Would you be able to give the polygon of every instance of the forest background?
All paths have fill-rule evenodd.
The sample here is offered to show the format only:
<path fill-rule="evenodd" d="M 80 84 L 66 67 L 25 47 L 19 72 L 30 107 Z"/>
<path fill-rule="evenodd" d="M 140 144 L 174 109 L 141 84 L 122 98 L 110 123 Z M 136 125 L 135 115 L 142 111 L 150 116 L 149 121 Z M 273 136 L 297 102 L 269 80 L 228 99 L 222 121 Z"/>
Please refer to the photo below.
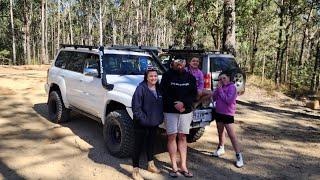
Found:
<path fill-rule="evenodd" d="M 214 50 L 225 50 L 235 55 L 237 61 L 244 70 L 249 74 L 261 76 L 261 83 L 266 79 L 270 79 L 275 87 L 284 89 L 291 94 L 319 93 L 320 87 L 320 1 L 316 0 L 94 0 L 0 0 L 0 64 L 22 65 L 27 64 L 47 64 L 51 62 L 59 48 L 59 44 L 67 44 L 104 45 L 108 44 L 157 46 L 163 48 L 167 48 L 171 45 L 182 47 L 189 46 Z M 264 82 L 263 86 L 270 86 Z"/>

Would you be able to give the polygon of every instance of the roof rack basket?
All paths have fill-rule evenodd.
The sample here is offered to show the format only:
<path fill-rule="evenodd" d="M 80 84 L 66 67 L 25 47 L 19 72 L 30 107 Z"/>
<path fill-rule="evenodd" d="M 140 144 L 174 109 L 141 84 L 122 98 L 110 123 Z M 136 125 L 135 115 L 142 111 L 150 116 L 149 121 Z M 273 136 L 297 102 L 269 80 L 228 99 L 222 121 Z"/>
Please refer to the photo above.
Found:
<path fill-rule="evenodd" d="M 64 44 L 60 44 L 60 48 L 72 47 L 76 49 L 79 48 L 88 48 L 90 50 L 94 49 L 98 49 L 99 47 L 98 46 L 94 46 L 82 45 L 78 45 Z"/>

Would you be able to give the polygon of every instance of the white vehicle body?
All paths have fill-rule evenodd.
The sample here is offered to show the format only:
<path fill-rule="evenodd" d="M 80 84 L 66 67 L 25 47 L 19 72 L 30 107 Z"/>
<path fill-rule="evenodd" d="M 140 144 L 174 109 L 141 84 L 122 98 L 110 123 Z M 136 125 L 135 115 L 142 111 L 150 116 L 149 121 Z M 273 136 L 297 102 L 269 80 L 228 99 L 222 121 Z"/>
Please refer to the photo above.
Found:
<path fill-rule="evenodd" d="M 74 45 L 70 45 L 61 49 L 58 53 L 52 65 L 48 70 L 47 81 L 45 85 L 45 89 L 48 96 L 48 117 L 50 121 L 57 123 L 65 122 L 69 120 L 69 114 L 70 110 L 80 113 L 103 123 L 103 137 L 107 148 L 111 154 L 120 157 L 127 157 L 132 154 L 133 148 L 133 115 L 131 105 L 133 95 L 138 84 L 143 81 L 143 74 L 147 66 L 151 65 L 161 67 L 160 61 L 158 61 L 156 56 L 151 52 L 128 50 L 110 49 L 104 50 L 103 53 L 97 49 L 89 48 L 80 48 Z M 187 138 L 188 142 L 194 142 L 200 138 L 204 132 L 204 127 L 212 121 L 211 108 L 195 110 L 191 126 L 190 133 Z M 165 70 L 158 70 L 161 81 L 161 73 Z M 158 127 L 164 128 L 164 123 Z"/>
<path fill-rule="evenodd" d="M 96 117 L 104 124 L 106 120 L 106 110 L 109 103 L 113 101 L 123 104 L 132 119 L 133 115 L 131 107 L 131 101 L 135 90 L 139 83 L 143 81 L 143 75 L 117 75 L 107 74 L 106 77 L 109 83 L 114 85 L 113 90 L 109 91 L 104 88 L 101 83 L 101 78 L 91 76 L 87 76 L 82 73 L 72 71 L 56 67 L 55 67 L 54 62 L 49 69 L 47 82 L 45 85 L 46 94 L 49 95 L 50 87 L 54 84 L 58 85 L 61 92 L 61 94 L 65 107 L 71 109 L 76 108 Z M 134 55 L 150 57 L 150 55 L 146 53 L 129 51 L 109 50 L 105 50 L 103 54 L 119 54 Z M 77 52 L 93 53 L 98 55 L 98 50 L 87 50 L 78 48 Z M 197 127 L 203 127 L 211 122 L 207 121 L 198 123 Z M 66 48 L 62 51 L 74 51 L 74 48 Z M 160 80 L 161 76 L 159 76 Z"/>

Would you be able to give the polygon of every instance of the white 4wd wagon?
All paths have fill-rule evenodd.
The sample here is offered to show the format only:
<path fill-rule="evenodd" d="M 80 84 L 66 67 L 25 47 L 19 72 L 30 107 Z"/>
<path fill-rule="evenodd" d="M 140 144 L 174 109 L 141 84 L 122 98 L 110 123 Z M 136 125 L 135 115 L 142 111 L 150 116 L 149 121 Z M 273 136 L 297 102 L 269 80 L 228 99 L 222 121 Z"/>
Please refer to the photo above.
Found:
<path fill-rule="evenodd" d="M 101 47 L 74 45 L 62 45 L 52 65 L 48 70 L 47 81 L 45 88 L 48 95 L 48 105 L 49 119 L 56 123 L 61 123 L 69 120 L 69 114 L 71 110 L 85 115 L 102 123 L 104 140 L 107 148 L 111 154 L 120 157 L 129 156 L 133 149 L 133 128 L 131 104 L 132 96 L 137 86 L 143 79 L 143 75 L 147 67 L 150 65 L 158 67 L 160 77 L 165 70 L 155 53 L 156 48 L 137 46 L 138 47 L 112 46 L 107 48 Z M 199 139 L 202 135 L 204 131 L 204 127 L 212 121 L 211 108 L 195 110 L 192 124 L 192 128 L 188 137 L 188 142 L 193 142 Z M 160 125 L 161 129 L 164 126 Z"/>

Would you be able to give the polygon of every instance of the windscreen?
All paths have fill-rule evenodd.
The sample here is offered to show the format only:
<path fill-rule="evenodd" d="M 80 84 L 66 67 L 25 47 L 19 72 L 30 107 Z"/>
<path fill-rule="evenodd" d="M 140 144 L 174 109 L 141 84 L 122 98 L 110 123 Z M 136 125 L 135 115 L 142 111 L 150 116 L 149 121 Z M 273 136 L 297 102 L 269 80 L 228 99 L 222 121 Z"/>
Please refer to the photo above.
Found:
<path fill-rule="evenodd" d="M 158 69 L 158 74 L 162 74 L 163 73 L 159 66 L 151 57 L 145 56 L 132 55 L 112 54 L 105 54 L 103 58 L 103 67 L 106 74 L 125 75 L 143 75 L 149 65 L 150 66 L 157 67 Z"/>
<path fill-rule="evenodd" d="M 236 62 L 233 58 L 225 57 L 211 57 L 210 60 L 210 70 L 211 72 L 220 71 L 225 71 L 225 70 L 238 68 L 238 66 Z"/>

